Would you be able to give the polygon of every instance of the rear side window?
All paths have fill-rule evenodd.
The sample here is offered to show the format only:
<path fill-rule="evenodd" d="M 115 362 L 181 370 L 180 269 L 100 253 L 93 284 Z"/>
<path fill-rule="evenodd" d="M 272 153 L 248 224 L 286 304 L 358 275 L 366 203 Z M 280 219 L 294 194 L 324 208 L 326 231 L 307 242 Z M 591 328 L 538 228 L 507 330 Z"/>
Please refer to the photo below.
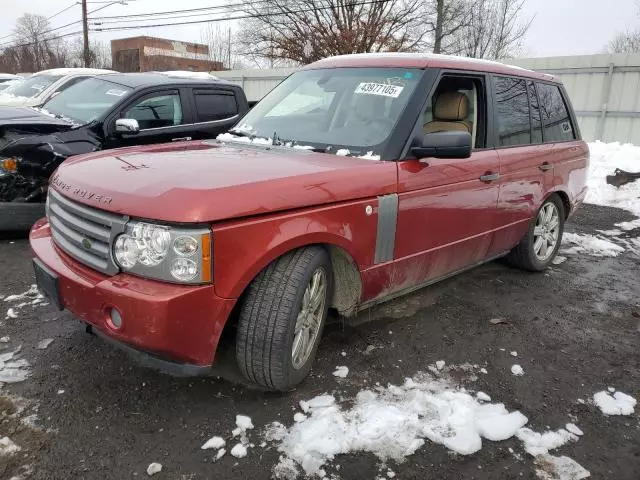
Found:
<path fill-rule="evenodd" d="M 220 91 L 196 90 L 194 93 L 197 116 L 197 122 L 205 122 L 226 119 L 235 116 L 238 112 L 238 108 L 235 96 L 232 92 Z"/>
<path fill-rule="evenodd" d="M 553 85 L 538 83 L 537 88 L 540 101 L 540 106 L 544 128 L 544 140 L 546 143 L 551 142 L 557 142 L 574 140 L 575 136 L 567 108 L 563 99 L 560 89 L 557 85 Z"/>
<path fill-rule="evenodd" d="M 496 117 L 498 136 L 497 142 L 499 147 L 504 146 L 511 146 L 526 145 L 531 143 L 531 119 L 529 107 L 529 101 L 526 82 L 525 80 L 507 77 L 493 77 L 496 103 Z"/>

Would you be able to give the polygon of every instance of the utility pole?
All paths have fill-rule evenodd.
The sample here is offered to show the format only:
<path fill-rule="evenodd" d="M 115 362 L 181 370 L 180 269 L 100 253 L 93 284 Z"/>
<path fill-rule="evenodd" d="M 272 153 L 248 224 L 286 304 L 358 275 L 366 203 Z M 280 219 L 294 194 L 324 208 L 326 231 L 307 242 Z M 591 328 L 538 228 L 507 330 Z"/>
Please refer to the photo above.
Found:
<path fill-rule="evenodd" d="M 82 0 L 82 12 L 83 34 L 83 45 L 84 67 L 90 67 L 91 62 L 91 58 L 89 46 L 88 25 L 87 0 Z"/>

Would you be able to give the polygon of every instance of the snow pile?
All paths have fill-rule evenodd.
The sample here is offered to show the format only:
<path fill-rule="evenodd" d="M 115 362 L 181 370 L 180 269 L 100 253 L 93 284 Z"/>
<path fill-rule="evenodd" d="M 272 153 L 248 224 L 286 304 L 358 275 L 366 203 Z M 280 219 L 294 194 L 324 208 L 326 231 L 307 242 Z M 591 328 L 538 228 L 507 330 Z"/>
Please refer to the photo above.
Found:
<path fill-rule="evenodd" d="M 344 366 L 336 366 L 336 368 L 334 372 L 333 371 L 333 376 L 341 378 L 346 378 L 349 372 L 349 371 L 348 367 Z"/>
<path fill-rule="evenodd" d="M 588 186 L 590 188 L 585 202 L 625 209 L 640 217 L 640 181 L 631 182 L 618 188 L 606 183 L 606 175 L 613 175 L 616 168 L 632 172 L 640 172 L 640 147 L 629 144 L 596 142 L 589 143 L 590 157 L 590 164 Z"/>
<path fill-rule="evenodd" d="M 502 403 L 493 404 L 482 402 L 464 389 L 457 389 L 446 381 L 425 375 L 419 375 L 399 386 L 378 387 L 374 390 L 365 390 L 358 393 L 351 409 L 342 409 L 333 396 L 325 394 L 305 402 L 300 402 L 301 407 L 308 417 L 288 428 L 278 423 L 272 424 L 265 433 L 265 438 L 269 441 L 279 442 L 278 450 L 282 452 L 284 461 L 295 460 L 307 474 L 318 474 L 322 466 L 339 454 L 362 452 L 371 452 L 383 462 L 390 459 L 400 461 L 416 452 L 427 440 L 443 445 L 455 452 L 464 455 L 473 454 L 482 448 L 482 438 L 498 441 L 513 437 L 527 422 L 527 418 L 519 412 L 509 412 Z M 275 469 L 288 470 L 281 462 Z"/>
<path fill-rule="evenodd" d="M 159 463 L 153 462 L 148 466 L 147 471 L 147 475 L 152 476 L 162 471 L 162 465 Z"/>
<path fill-rule="evenodd" d="M 207 442 L 200 447 L 204 450 L 209 449 L 219 449 L 225 446 L 226 442 L 223 438 L 218 436 L 215 436 L 210 438 Z"/>
<path fill-rule="evenodd" d="M 0 438 L 0 457 L 4 456 L 8 456 L 14 454 L 22 449 L 17 445 L 9 438 L 5 436 L 5 437 Z"/>
<path fill-rule="evenodd" d="M 369 151 L 364 155 L 357 157 L 359 158 L 367 160 L 379 161 L 381 157 L 379 156 L 381 155 L 375 155 L 373 151 Z"/>
<path fill-rule="evenodd" d="M 18 352 L 16 349 L 16 351 L 0 354 L 0 383 L 14 383 L 24 381 L 29 374 L 29 363 L 24 359 L 20 359 L 14 358 Z"/>
<path fill-rule="evenodd" d="M 511 373 L 515 376 L 522 376 L 524 375 L 524 371 L 522 367 L 518 364 L 514 364 L 511 368 Z"/>
<path fill-rule="evenodd" d="M 634 413 L 634 408 L 637 402 L 633 397 L 622 392 L 611 393 L 608 391 L 601 391 L 593 395 L 593 400 L 597 407 L 606 415 L 630 415 Z"/>
<path fill-rule="evenodd" d="M 583 234 L 570 233 L 564 232 L 562 242 L 567 247 L 562 250 L 562 253 L 569 254 L 585 253 L 586 254 L 599 257 L 615 257 L 626 250 L 622 247 L 607 240 L 605 240 L 588 234 L 582 235 Z"/>
<path fill-rule="evenodd" d="M 564 456 L 559 457 L 547 454 L 536 457 L 535 463 L 537 467 L 536 472 L 539 479 L 544 480 L 581 480 L 590 477 L 590 472 L 585 469 L 571 458 Z"/>
<path fill-rule="evenodd" d="M 521 428 L 517 433 L 517 438 L 522 441 L 526 452 L 535 457 L 539 455 L 545 455 L 551 450 L 556 449 L 571 441 L 578 441 L 578 436 L 564 429 L 559 429 L 556 431 L 548 431 L 542 434 L 534 431 L 528 428 Z"/>

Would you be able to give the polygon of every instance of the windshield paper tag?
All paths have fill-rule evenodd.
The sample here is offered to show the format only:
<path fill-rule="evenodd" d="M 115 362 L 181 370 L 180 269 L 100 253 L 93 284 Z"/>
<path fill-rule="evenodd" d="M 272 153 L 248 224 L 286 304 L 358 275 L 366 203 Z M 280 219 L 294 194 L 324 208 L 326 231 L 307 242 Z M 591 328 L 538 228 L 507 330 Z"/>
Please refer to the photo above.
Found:
<path fill-rule="evenodd" d="M 384 96 L 393 98 L 397 98 L 401 93 L 405 87 L 395 85 L 376 83 L 363 82 L 359 84 L 355 91 L 356 94 L 364 94 Z"/>
<path fill-rule="evenodd" d="M 117 96 L 120 97 L 126 94 L 127 92 L 126 90 L 112 89 L 109 90 L 104 93 L 107 95 Z"/>

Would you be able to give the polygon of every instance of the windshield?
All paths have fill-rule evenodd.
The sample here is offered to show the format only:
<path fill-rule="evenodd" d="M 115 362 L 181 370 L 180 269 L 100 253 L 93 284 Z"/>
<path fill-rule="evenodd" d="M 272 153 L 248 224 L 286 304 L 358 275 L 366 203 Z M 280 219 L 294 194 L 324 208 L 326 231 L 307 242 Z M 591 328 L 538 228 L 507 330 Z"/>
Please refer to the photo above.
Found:
<path fill-rule="evenodd" d="M 301 71 L 293 74 L 271 92 L 246 115 L 238 126 L 231 130 L 232 135 L 272 140 L 274 143 L 305 148 L 311 148 L 342 155 L 380 155 L 384 148 L 397 122 L 413 93 L 422 73 L 420 69 L 380 68 L 338 68 Z M 225 139 L 234 140 L 228 134 Z"/>
<path fill-rule="evenodd" d="M 12 95 L 18 97 L 32 98 L 38 95 L 62 77 L 62 75 L 48 75 L 44 74 L 42 75 L 35 75 L 26 79 L 21 80 L 5 89 L 2 93 Z"/>
<path fill-rule="evenodd" d="M 97 78 L 87 78 L 61 92 L 43 105 L 42 108 L 53 115 L 67 118 L 78 124 L 88 123 L 100 117 L 114 105 L 131 92 L 131 88 Z"/>

